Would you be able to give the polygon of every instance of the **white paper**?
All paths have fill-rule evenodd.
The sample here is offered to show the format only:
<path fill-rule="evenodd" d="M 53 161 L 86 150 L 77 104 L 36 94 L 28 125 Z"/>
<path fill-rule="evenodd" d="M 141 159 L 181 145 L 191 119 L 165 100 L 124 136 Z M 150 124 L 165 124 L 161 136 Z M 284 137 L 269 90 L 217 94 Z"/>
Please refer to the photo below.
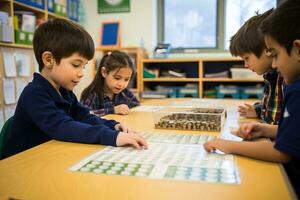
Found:
<path fill-rule="evenodd" d="M 23 79 L 17 79 L 16 82 L 16 92 L 17 98 L 18 100 L 23 90 L 27 84 L 27 81 Z"/>
<path fill-rule="evenodd" d="M 160 110 L 164 107 L 163 106 L 149 105 L 141 105 L 143 106 L 138 106 L 131 109 L 131 111 L 142 112 L 155 112 Z"/>
<path fill-rule="evenodd" d="M 240 180 L 234 160 L 232 155 L 223 155 L 208 153 L 205 151 L 202 144 L 211 136 L 206 135 L 168 134 L 144 133 L 145 138 L 147 138 L 149 148 L 146 150 L 139 150 L 129 147 L 107 147 L 86 158 L 70 168 L 71 171 L 77 171 L 97 173 L 112 175 L 121 175 L 145 177 L 149 178 L 160 179 L 182 180 L 187 181 L 203 181 L 216 183 L 239 184 Z M 172 143 L 180 141 L 182 143 Z M 154 142 L 158 140 L 161 142 Z M 196 143 L 192 142 L 199 141 Z"/>
<path fill-rule="evenodd" d="M 201 107 L 215 107 L 215 106 L 220 104 L 220 101 L 215 99 L 192 99 L 185 101 L 181 101 L 175 102 L 169 105 L 174 106 L 184 106 Z"/>
<path fill-rule="evenodd" d="M 0 124 L 1 130 L 3 126 L 5 121 L 4 120 L 4 116 L 3 109 L 0 109 Z"/>
<path fill-rule="evenodd" d="M 5 121 L 9 119 L 10 117 L 14 115 L 15 109 L 15 107 L 13 106 L 5 106 L 4 110 L 4 114 L 5 116 L 4 117 Z"/>
<path fill-rule="evenodd" d="M 29 55 L 24 54 L 20 53 L 16 53 L 15 55 L 16 63 L 18 74 L 20 76 L 25 77 L 29 77 L 30 75 L 31 64 L 30 59 L 31 59 Z"/>
<path fill-rule="evenodd" d="M 9 51 L 3 50 L 4 67 L 5 75 L 7 77 L 16 77 L 16 67 L 14 57 L 13 51 Z"/>
<path fill-rule="evenodd" d="M 3 79 L 3 90 L 4 100 L 5 104 L 12 104 L 16 102 L 15 89 L 15 84 L 13 79 Z"/>

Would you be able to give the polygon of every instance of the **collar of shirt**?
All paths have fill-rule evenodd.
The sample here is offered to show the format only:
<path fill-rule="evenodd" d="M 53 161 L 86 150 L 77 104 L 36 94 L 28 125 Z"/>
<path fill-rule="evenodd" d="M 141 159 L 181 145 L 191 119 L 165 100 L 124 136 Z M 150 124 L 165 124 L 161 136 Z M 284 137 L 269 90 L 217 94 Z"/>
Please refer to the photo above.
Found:
<path fill-rule="evenodd" d="M 71 97 L 69 92 L 65 89 L 61 87 L 59 90 L 62 96 L 60 96 L 60 95 L 56 90 L 50 83 L 50 82 L 41 75 L 37 73 L 34 73 L 33 78 L 33 82 L 34 84 L 42 87 L 52 96 L 54 101 L 64 103 L 71 103 L 67 101 L 73 97 Z"/>

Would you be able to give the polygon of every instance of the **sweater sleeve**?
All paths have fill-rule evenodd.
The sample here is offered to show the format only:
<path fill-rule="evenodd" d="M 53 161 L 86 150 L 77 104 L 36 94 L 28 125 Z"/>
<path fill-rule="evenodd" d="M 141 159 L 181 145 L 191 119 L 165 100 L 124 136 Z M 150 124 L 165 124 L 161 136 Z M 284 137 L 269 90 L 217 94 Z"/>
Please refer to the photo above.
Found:
<path fill-rule="evenodd" d="M 114 122 L 110 122 L 106 120 L 98 118 L 90 114 L 88 109 L 81 105 L 76 100 L 77 104 L 72 106 L 71 111 L 71 115 L 76 109 L 76 117 L 72 117 L 63 110 L 58 108 L 54 102 L 55 101 L 49 101 L 49 97 L 45 93 L 39 92 L 31 91 L 32 95 L 28 95 L 27 102 L 31 104 L 31 110 L 27 110 L 32 121 L 46 134 L 50 137 L 54 139 L 71 142 L 88 143 L 92 143 L 116 146 L 116 140 L 118 132 L 110 128 Z"/>

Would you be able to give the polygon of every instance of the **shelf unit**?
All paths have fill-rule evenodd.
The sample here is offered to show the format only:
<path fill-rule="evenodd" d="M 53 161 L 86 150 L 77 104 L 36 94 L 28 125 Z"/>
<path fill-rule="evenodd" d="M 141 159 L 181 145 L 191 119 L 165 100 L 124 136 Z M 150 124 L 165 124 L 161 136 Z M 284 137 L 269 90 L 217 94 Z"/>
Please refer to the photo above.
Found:
<path fill-rule="evenodd" d="M 204 91 L 215 87 L 221 85 L 248 85 L 263 84 L 263 80 L 261 77 L 257 78 L 246 78 L 234 79 L 229 77 L 221 78 L 209 78 L 205 77 L 205 73 L 216 73 L 224 71 L 229 71 L 231 67 L 239 65 L 243 65 L 243 61 L 241 59 L 232 57 L 216 57 L 214 58 L 211 57 L 207 58 L 183 59 L 146 59 L 142 60 L 141 70 L 141 83 L 140 92 L 144 92 L 148 88 L 152 89 L 159 85 L 168 86 L 166 87 L 181 86 L 188 83 L 197 85 L 199 97 L 201 98 L 205 97 L 204 95 Z M 143 78 L 143 72 L 144 68 L 150 69 L 159 69 L 161 75 L 161 70 L 172 70 L 176 69 L 185 72 L 186 76 L 185 78 L 169 77 Z"/>
<path fill-rule="evenodd" d="M 118 50 L 126 53 L 131 57 L 134 63 L 136 68 L 136 72 L 135 76 L 131 82 L 129 86 L 129 88 L 135 93 L 139 93 L 137 92 L 141 91 L 141 84 L 140 86 L 142 75 L 141 77 L 142 72 L 141 68 L 142 60 L 147 58 L 148 56 L 145 49 L 140 47 L 129 47 L 109 48 L 97 47 L 96 50 L 95 55 L 96 53 L 96 58 L 94 59 L 100 59 L 106 54 L 110 51 Z M 97 71 L 97 62 L 95 62 L 95 64 L 93 74 L 95 75 Z"/>
<path fill-rule="evenodd" d="M 33 71 L 37 71 L 37 64 L 34 57 L 32 45 L 20 44 L 16 43 L 15 33 L 13 35 L 13 42 L 9 43 L 0 41 L 0 112 L 0 127 L 2 127 L 4 121 L 8 119 L 13 112 L 17 102 L 18 89 L 17 82 L 23 81 L 27 84 L 32 78 Z M 0 0 L 0 11 L 7 12 L 10 18 L 12 19 L 15 11 L 29 11 L 33 13 L 36 17 L 37 21 L 45 21 L 51 18 L 60 18 L 69 19 L 61 16 L 48 11 L 47 7 L 48 3 L 48 0 L 43 0 L 45 5 L 44 9 L 37 8 L 33 6 L 23 3 L 11 0 Z M 30 76 L 28 77 L 21 76 L 18 72 L 18 68 L 16 76 L 11 77 L 7 77 L 5 72 L 4 61 L 4 52 L 10 52 L 13 54 L 22 54 L 28 56 L 30 59 Z M 6 103 L 4 97 L 5 91 L 3 90 L 9 88 L 5 88 L 4 82 L 6 81 L 14 82 L 14 88 L 13 88 L 15 99 L 15 103 Z"/>

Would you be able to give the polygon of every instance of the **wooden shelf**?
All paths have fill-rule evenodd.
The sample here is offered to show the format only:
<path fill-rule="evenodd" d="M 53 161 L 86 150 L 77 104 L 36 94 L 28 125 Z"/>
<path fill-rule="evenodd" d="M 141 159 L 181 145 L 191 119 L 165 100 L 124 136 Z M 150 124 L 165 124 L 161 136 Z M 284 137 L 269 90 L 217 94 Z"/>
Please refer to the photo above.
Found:
<path fill-rule="evenodd" d="M 199 78 L 143 78 L 143 81 L 146 82 L 199 82 Z"/>
<path fill-rule="evenodd" d="M 6 43 L 0 42 L 0 46 L 2 46 L 16 48 L 31 49 L 33 49 L 33 46 L 31 45 L 20 44 L 12 43 Z"/>
<path fill-rule="evenodd" d="M 205 82 L 262 82 L 265 80 L 261 79 L 240 79 L 224 78 L 202 78 L 202 81 Z"/>
<path fill-rule="evenodd" d="M 236 79 L 228 78 L 204 78 L 205 73 L 217 73 L 227 71 L 229 72 L 231 68 L 237 65 L 243 65 L 243 60 L 239 58 L 229 57 L 215 57 L 217 58 L 210 57 L 190 58 L 168 59 L 146 59 L 142 60 L 142 65 L 141 72 L 143 72 L 144 68 L 150 70 L 154 69 L 159 71 L 164 70 L 168 70 L 177 69 L 186 73 L 187 77 L 195 77 L 193 78 L 161 78 L 163 77 L 155 78 L 141 78 L 141 92 L 149 88 L 153 90 L 157 85 L 165 86 L 166 88 L 176 86 L 185 88 L 186 83 L 190 83 L 194 85 L 198 88 L 198 94 L 201 99 L 204 95 L 204 91 L 213 89 L 217 86 L 222 84 L 226 85 L 230 84 L 247 86 L 248 85 L 252 86 L 258 83 L 262 83 L 264 82 L 263 78 L 240 78 Z"/>
<path fill-rule="evenodd" d="M 45 12 L 45 10 L 43 9 L 38 8 L 28 5 L 26 5 L 26 4 L 14 1 L 13 4 L 14 2 L 14 7 L 16 8 L 20 8 L 32 11 L 36 13 L 39 13 L 44 14 Z"/>
<path fill-rule="evenodd" d="M 54 13 L 48 11 L 47 14 L 48 12 L 48 20 L 49 18 L 49 17 L 58 18 L 69 20 L 70 20 L 70 19 L 64 16 L 61 16 Z"/>
<path fill-rule="evenodd" d="M 174 62 L 178 63 L 183 62 L 199 62 L 199 59 L 192 59 L 194 58 L 190 59 L 180 59 L 182 58 L 178 59 L 156 59 L 152 58 L 154 59 L 145 59 L 141 61 L 144 63 L 163 63 Z"/>

